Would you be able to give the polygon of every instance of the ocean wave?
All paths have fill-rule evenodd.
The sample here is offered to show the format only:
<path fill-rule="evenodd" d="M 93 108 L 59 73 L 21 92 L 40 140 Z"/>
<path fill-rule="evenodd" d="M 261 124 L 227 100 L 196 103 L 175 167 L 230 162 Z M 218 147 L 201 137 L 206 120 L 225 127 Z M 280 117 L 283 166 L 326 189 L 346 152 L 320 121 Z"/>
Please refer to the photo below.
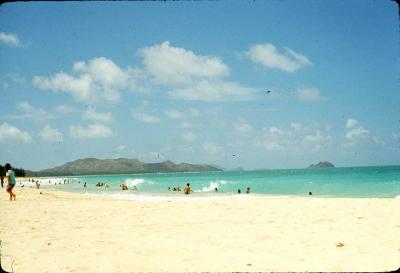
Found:
<path fill-rule="evenodd" d="M 197 192 L 210 192 L 215 190 L 215 188 L 219 188 L 223 185 L 227 183 L 227 181 L 223 180 L 218 180 L 216 181 L 210 182 L 209 185 L 205 186 L 200 190 L 194 191 Z"/>
<path fill-rule="evenodd" d="M 144 179 L 140 178 L 137 178 L 133 179 L 129 178 L 124 181 L 124 183 L 129 187 L 131 187 L 136 186 L 143 183 L 153 184 L 153 182 L 152 181 L 148 181 Z"/>

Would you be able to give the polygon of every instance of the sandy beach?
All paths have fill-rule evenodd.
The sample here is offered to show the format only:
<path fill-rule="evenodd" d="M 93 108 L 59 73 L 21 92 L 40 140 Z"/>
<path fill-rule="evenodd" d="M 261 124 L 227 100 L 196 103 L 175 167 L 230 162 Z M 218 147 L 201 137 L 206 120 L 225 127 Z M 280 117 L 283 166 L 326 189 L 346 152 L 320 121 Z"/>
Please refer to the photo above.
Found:
<path fill-rule="evenodd" d="M 193 200 L 193 195 L 182 200 L 134 201 L 117 200 L 62 192 L 50 189 L 37 189 L 16 188 L 17 202 L 9 202 L 7 192 L 2 191 L 0 205 L 2 214 L 0 228 L 1 250 L 1 262 L 4 270 L 18 272 L 109 272 L 168 271 L 172 272 L 195 271 L 247 271 L 388 271 L 400 268 L 400 199 L 357 199 L 305 197 L 267 197 L 221 200 L 214 199 L 202 200 Z"/>

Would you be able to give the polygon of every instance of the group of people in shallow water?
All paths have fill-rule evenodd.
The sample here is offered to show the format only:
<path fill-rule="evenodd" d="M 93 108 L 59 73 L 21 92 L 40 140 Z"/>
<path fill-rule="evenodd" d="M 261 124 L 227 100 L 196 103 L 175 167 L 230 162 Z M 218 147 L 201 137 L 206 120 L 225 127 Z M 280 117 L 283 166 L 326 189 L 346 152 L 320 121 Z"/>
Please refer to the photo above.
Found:
<path fill-rule="evenodd" d="M 247 187 L 246 192 L 246 194 L 249 194 L 250 192 L 250 187 Z M 238 189 L 238 194 L 241 194 L 241 189 Z"/>
<path fill-rule="evenodd" d="M 109 188 L 109 185 L 107 183 L 101 182 L 99 182 L 94 186 L 99 187 L 103 187 L 104 185 L 105 188 Z M 84 186 L 85 188 L 87 186 L 85 181 Z"/>
<path fill-rule="evenodd" d="M 187 194 L 189 194 L 193 192 L 190 187 L 190 183 L 187 183 L 184 189 L 184 193 Z M 172 187 L 174 188 L 168 187 L 168 191 L 176 191 L 180 192 L 181 190 L 179 186 L 177 187 Z M 246 194 L 250 194 L 250 187 L 247 187 L 246 192 Z M 214 189 L 214 192 L 219 192 L 219 190 L 216 186 Z M 237 193 L 240 194 L 241 194 L 241 189 L 238 189 Z"/>
<path fill-rule="evenodd" d="M 128 190 L 128 186 L 124 183 L 122 184 L 120 184 L 120 188 L 123 190 Z M 139 190 L 138 189 L 135 184 L 131 189 L 131 190 L 135 191 Z"/>
<path fill-rule="evenodd" d="M 184 189 L 184 193 L 187 194 L 189 194 L 193 192 L 190 187 L 190 183 L 187 183 Z M 172 187 L 174 188 L 168 187 L 168 191 L 176 191 L 180 192 L 181 190 L 180 186 L 176 187 Z"/>

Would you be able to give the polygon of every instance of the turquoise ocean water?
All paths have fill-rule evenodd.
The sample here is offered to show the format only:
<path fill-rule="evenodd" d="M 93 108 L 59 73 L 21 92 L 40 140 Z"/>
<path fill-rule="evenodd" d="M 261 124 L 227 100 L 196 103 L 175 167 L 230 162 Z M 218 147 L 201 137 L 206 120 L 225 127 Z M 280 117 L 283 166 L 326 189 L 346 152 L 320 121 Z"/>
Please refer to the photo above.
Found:
<path fill-rule="evenodd" d="M 249 186 L 253 196 L 261 195 L 270 196 L 307 196 L 310 191 L 314 196 L 333 197 L 353 197 L 362 198 L 366 197 L 389 198 L 400 198 L 400 166 L 380 166 L 375 167 L 326 168 L 322 169 L 297 169 L 246 171 L 207 172 L 197 173 L 170 173 L 118 175 L 74 176 L 61 178 L 70 180 L 70 184 L 57 183 L 53 186 L 53 178 L 46 178 L 41 181 L 42 187 L 54 187 L 61 190 L 89 194 L 97 194 L 124 199 L 130 199 L 170 197 L 184 197 L 183 192 L 176 192 L 168 190 L 178 186 L 183 190 L 186 183 L 190 183 L 193 192 L 191 196 L 204 197 L 223 197 L 236 196 L 239 188 L 243 194 Z M 128 191 L 122 191 L 120 187 L 121 183 L 126 183 L 129 189 Z M 94 186 L 99 182 L 108 183 L 108 188 Z M 133 186 L 137 187 L 137 191 L 132 190 Z M 82 187 L 86 181 L 87 187 Z M 217 187 L 219 192 L 214 192 Z"/>

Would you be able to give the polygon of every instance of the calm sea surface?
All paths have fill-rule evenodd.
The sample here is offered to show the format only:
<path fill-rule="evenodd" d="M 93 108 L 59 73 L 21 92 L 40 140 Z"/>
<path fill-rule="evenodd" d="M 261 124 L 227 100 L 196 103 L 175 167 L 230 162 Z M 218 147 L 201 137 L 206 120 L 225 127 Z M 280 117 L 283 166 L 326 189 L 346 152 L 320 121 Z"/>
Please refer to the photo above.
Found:
<path fill-rule="evenodd" d="M 171 189 L 179 187 L 183 190 L 186 183 L 190 183 L 193 192 L 191 196 L 202 197 L 225 197 L 236 196 L 239 188 L 243 194 L 249 186 L 252 196 L 260 195 L 285 196 L 307 196 L 311 191 L 313 196 L 336 197 L 363 197 L 400 198 L 400 166 L 381 166 L 373 167 L 334 168 L 316 169 L 296 169 L 249 171 L 236 171 L 196 173 L 172 173 L 150 174 L 114 175 L 82 176 L 76 176 L 56 178 L 41 178 L 41 187 L 54 187 L 60 190 L 82 193 L 106 195 L 117 198 L 128 199 L 175 197 L 185 197 L 183 192 L 175 192 Z M 122 191 L 119 186 L 124 182 L 130 190 Z M 95 187 L 98 182 L 106 183 L 109 187 Z M 69 184 L 63 184 L 65 179 L 70 180 Z M 87 187 L 82 187 L 86 181 Z M 133 190 L 134 185 L 138 190 Z"/>

